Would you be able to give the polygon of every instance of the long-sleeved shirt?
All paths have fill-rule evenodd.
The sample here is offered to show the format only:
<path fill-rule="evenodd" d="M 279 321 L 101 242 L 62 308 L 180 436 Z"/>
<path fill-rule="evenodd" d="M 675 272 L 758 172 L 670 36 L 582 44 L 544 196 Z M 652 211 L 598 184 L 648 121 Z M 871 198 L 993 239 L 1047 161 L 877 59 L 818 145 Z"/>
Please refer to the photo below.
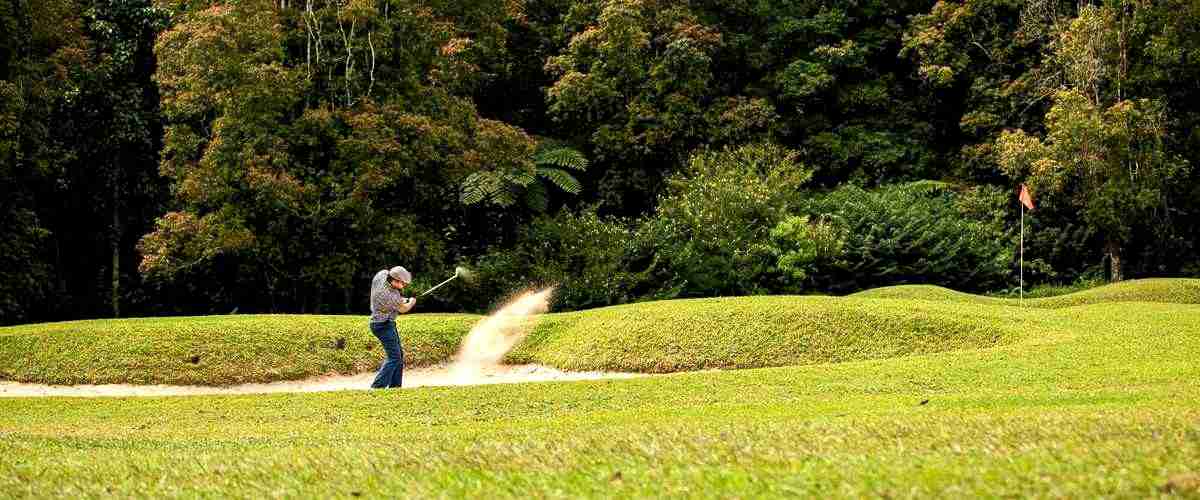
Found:
<path fill-rule="evenodd" d="M 400 291 L 392 287 L 388 282 L 388 272 L 386 269 L 379 272 L 373 277 L 370 296 L 371 322 L 382 322 L 392 320 L 397 316 L 404 307 L 407 299 L 401 295 Z"/>

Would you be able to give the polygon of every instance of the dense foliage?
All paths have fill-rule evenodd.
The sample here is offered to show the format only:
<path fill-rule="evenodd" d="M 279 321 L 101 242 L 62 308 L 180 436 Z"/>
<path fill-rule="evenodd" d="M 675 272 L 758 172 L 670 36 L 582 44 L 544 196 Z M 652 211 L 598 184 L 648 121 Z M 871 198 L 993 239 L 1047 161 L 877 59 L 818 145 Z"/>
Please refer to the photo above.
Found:
<path fill-rule="evenodd" d="M 418 290 L 450 275 L 455 265 L 479 265 L 478 287 L 454 286 L 424 302 L 433 310 L 481 310 L 535 281 L 560 283 L 560 308 L 590 307 L 653 298 L 793 292 L 847 292 L 869 286 L 918 282 L 975 290 L 1005 290 L 1015 287 L 1016 185 L 1029 184 L 1039 207 L 1027 216 L 1027 278 L 1036 283 L 1197 274 L 1200 267 L 1200 4 L 1187 0 L 961 0 L 798 2 L 622 0 L 37 0 L 0 0 L 0 322 L 217 311 L 362 313 L 367 280 L 377 269 L 401 263 L 416 272 Z"/>
<path fill-rule="evenodd" d="M 1000 288 L 1008 279 L 1016 243 L 1001 218 L 978 215 L 972 212 L 987 204 L 987 193 L 951 193 L 943 184 L 926 182 L 891 186 L 875 191 L 866 191 L 853 185 L 810 200 L 806 208 L 809 213 L 824 220 L 841 234 L 840 249 L 814 261 L 808 274 L 816 289 L 844 292 L 900 283 L 940 283 L 959 290 L 986 290 Z"/>

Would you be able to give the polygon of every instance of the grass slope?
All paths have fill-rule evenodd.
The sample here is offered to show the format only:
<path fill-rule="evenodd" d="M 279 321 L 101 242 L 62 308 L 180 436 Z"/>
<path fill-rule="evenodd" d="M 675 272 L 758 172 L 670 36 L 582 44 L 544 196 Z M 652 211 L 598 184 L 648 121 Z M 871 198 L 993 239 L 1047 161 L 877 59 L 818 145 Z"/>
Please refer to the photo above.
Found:
<path fill-rule="evenodd" d="M 1029 312 L 1019 325 L 1024 334 L 1014 342 L 989 348 L 830 364 L 721 372 L 686 373 L 632 380 L 309 394 L 121 399 L 0 399 L 0 490 L 11 496 L 95 496 L 534 497 L 993 497 L 1150 498 L 1173 491 L 1197 495 L 1190 483 L 1200 464 L 1200 305 L 1116 303 Z M 1025 314 L 1015 308 L 992 307 L 1007 314 Z"/>
<path fill-rule="evenodd" d="M 1025 334 L 1019 323 L 1038 320 L 1039 311 L 1012 307 L 1017 301 L 974 296 L 939 287 L 890 287 L 846 298 L 814 297 L 748 297 L 666 301 L 625 305 L 578 312 L 546 315 L 530 337 L 508 356 L 509 362 L 537 362 L 564 369 L 666 372 L 720 368 L 752 368 L 875 359 L 993 346 L 1011 342 Z M 362 316 L 239 315 L 229 316 L 81 321 L 0 328 L 0 379 L 55 384 L 110 383 L 219 385 L 299 379 L 327 373 L 358 373 L 376 368 L 383 354 Z M 448 361 L 465 333 L 481 317 L 473 315 L 417 314 L 401 317 L 398 324 L 410 367 Z M 1200 304 L 1200 280 L 1140 280 L 1058 297 L 1025 301 L 1041 308 L 1135 300 Z"/>
<path fill-rule="evenodd" d="M 0 328 L 0 379 L 57 384 L 107 383 L 216 385 L 298 379 L 325 373 L 357 373 L 377 367 L 384 352 L 368 328 L 366 316 L 239 315 L 78 321 Z M 406 342 L 406 361 L 413 366 L 432 364 L 451 357 L 463 335 L 478 317 L 473 315 L 422 314 L 398 322 L 398 330 Z"/>
<path fill-rule="evenodd" d="M 664 301 L 617 306 L 568 314 L 550 315 L 510 357 L 517 361 L 539 362 L 566 369 L 632 371 L 658 373 L 718 368 L 752 368 L 875 359 L 952 350 L 986 347 L 1014 340 L 1016 335 L 1004 327 L 1004 319 L 1011 311 L 985 310 L 965 304 L 933 305 L 918 301 L 893 301 L 888 303 L 829 297 L 742 297 Z"/>
<path fill-rule="evenodd" d="M 1185 304 L 1200 304 L 1200 279 L 1174 278 L 1131 280 L 1058 296 L 1026 299 L 1023 306 L 1038 308 L 1059 308 L 1095 304 L 1121 302 L 1155 302 Z M 961 302 L 985 305 L 1020 305 L 1019 299 L 989 297 L 964 293 L 933 285 L 900 285 L 869 290 L 850 295 L 854 298 L 875 298 L 920 300 L 944 302 Z"/>
<path fill-rule="evenodd" d="M 888 303 L 821 297 L 745 297 L 654 302 L 547 316 L 522 345 L 509 356 L 509 362 L 538 362 L 564 369 L 663 372 L 717 368 L 753 368 L 881 358 L 994 345 L 1015 338 L 1004 331 L 1001 311 L 983 311 L 964 305 L 934 306 L 918 301 Z M 298 379 L 325 373 L 357 373 L 375 368 L 384 354 L 362 318 L 346 316 L 242 316 L 86 321 L 0 329 L 0 379 L 57 384 L 100 383 L 152 383 L 216 385 Z M 480 316 L 416 314 L 400 318 L 398 325 L 410 367 L 449 360 L 463 336 Z"/>

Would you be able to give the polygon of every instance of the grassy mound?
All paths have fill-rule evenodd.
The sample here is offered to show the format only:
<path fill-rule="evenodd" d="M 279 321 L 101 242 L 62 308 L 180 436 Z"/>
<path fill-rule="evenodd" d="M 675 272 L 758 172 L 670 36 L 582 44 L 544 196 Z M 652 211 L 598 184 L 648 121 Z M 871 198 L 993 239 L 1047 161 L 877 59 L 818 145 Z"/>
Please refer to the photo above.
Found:
<path fill-rule="evenodd" d="M 369 330 L 366 316 L 236 315 L 77 321 L 0 328 L 0 379 L 55 384 L 101 384 L 105 383 L 217 385 L 299 379 L 326 373 L 356 373 L 376 368 L 383 356 L 382 348 Z M 396 326 L 405 343 L 407 364 L 414 366 L 433 364 L 452 356 L 462 336 L 479 317 L 472 315 L 425 314 L 402 317 Z"/>
<path fill-rule="evenodd" d="M 1094 304 L 1121 302 L 1153 302 L 1183 304 L 1200 304 L 1200 279 L 1172 278 L 1158 278 L 1126 281 L 1068 294 L 1057 296 L 1024 300 L 1025 307 L 1048 308 L 1060 308 Z M 990 305 L 1019 305 L 1019 299 L 995 298 L 963 293 L 933 285 L 901 285 L 864 291 L 849 296 L 856 298 L 876 298 L 955 302 Z"/>
<path fill-rule="evenodd" d="M 992 346 L 1015 337 L 1007 334 L 999 315 L 958 304 L 942 306 L 915 301 L 880 304 L 869 301 L 824 297 L 800 297 L 776 296 L 677 300 L 634 304 L 549 316 L 511 356 L 511 360 L 543 363 L 571 370 L 613 370 L 657 373 L 717 368 L 728 369 L 810 364 L 896 357 L 908 355 Z"/>
<path fill-rule="evenodd" d="M 899 301 L 882 305 L 875 301 L 822 297 L 744 297 L 640 303 L 579 312 L 546 315 L 529 337 L 507 358 L 511 362 L 537 362 L 564 369 L 664 372 L 717 368 L 749 368 L 872 359 L 990 346 L 1016 338 L 1005 331 L 999 314 L 963 304 L 936 305 L 920 301 Z M 57 384 L 104 383 L 221 385 L 298 379 L 328 373 L 358 373 L 376 368 L 384 354 L 361 316 L 329 316 L 242 315 L 233 316 L 85 321 L 0 328 L 0 379 Z M 462 337 L 480 316 L 416 314 L 399 318 L 398 326 L 410 367 L 450 360 Z"/>

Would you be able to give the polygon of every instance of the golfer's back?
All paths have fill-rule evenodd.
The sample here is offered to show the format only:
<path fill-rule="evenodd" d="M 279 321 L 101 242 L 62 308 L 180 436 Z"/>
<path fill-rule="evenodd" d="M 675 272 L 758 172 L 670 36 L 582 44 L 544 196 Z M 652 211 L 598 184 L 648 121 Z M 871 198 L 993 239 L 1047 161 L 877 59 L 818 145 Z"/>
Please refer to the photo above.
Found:
<path fill-rule="evenodd" d="M 381 322 L 393 320 L 404 300 L 399 291 L 391 287 L 388 282 L 389 272 L 385 269 L 377 272 L 372 281 L 370 297 L 371 322 Z"/>

